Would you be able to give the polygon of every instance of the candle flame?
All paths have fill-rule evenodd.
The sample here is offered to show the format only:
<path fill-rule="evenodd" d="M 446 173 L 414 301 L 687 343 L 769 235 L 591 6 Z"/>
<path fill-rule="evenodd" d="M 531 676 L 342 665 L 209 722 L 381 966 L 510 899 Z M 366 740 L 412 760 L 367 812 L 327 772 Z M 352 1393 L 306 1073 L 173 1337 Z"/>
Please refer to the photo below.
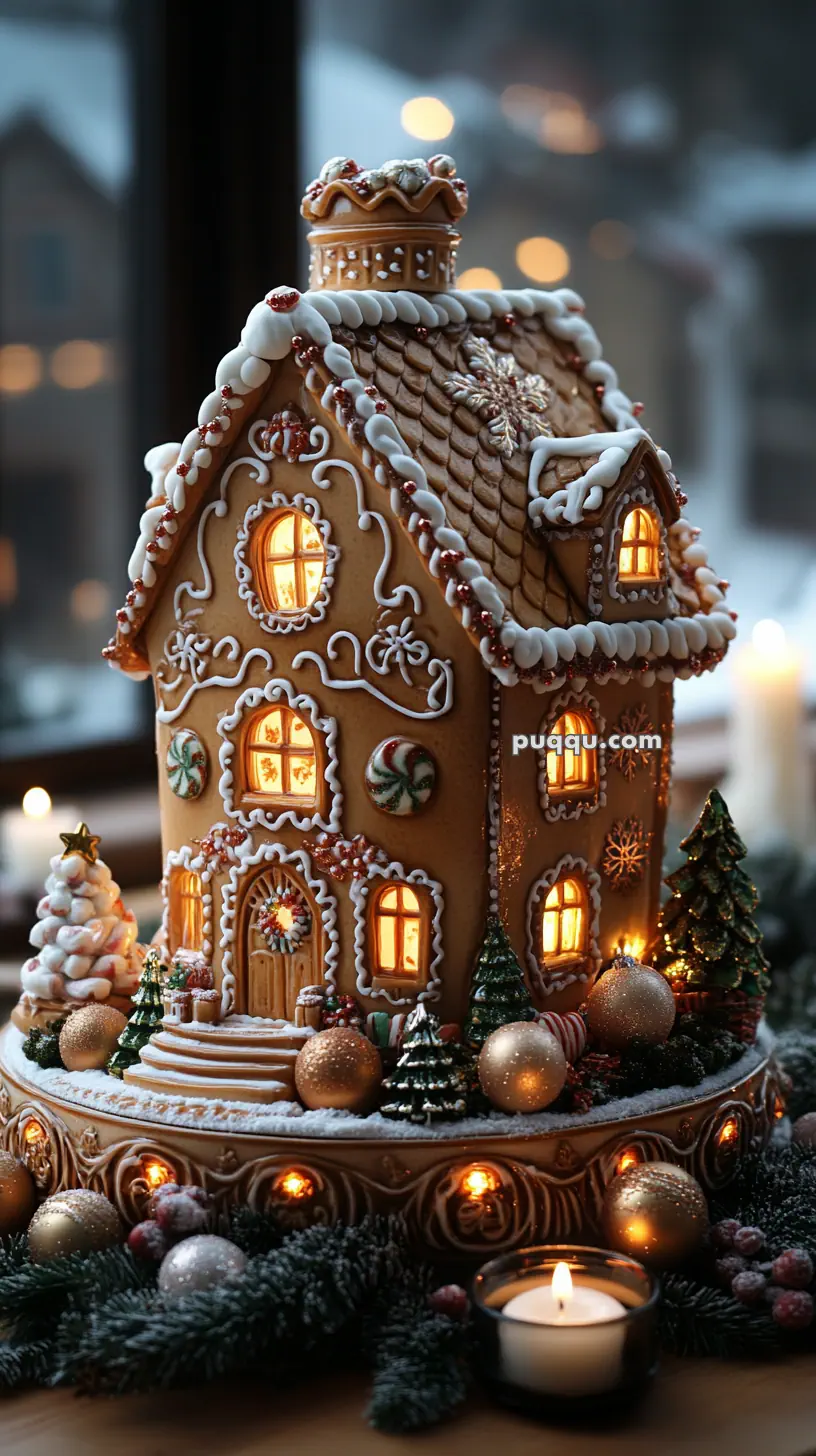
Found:
<path fill-rule="evenodd" d="M 786 635 L 784 629 L 780 623 L 773 619 L 762 619 L 756 623 L 752 631 L 752 643 L 760 655 L 768 659 L 772 659 L 785 650 L 787 643 Z"/>
<path fill-rule="evenodd" d="M 638 935 L 629 935 L 618 942 L 618 949 L 617 953 L 626 956 L 630 956 L 639 962 L 646 947 L 646 941 L 645 937 Z"/>
<path fill-rule="evenodd" d="M 51 797 L 43 787 L 32 787 L 24 795 L 22 801 L 22 810 L 27 817 L 37 819 L 46 817 L 51 812 L 52 804 Z"/>
<path fill-rule="evenodd" d="M 552 1280 L 552 1291 L 554 1299 L 562 1306 L 572 1298 L 573 1286 L 569 1265 L 564 1261 L 556 1263 Z"/>

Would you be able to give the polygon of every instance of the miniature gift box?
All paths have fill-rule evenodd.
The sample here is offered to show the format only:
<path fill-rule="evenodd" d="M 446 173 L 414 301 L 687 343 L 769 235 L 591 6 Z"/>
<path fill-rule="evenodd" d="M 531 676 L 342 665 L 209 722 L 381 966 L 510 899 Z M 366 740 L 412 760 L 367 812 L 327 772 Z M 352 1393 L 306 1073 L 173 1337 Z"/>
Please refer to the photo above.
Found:
<path fill-rule="evenodd" d="M 191 993 L 192 1001 L 192 1019 L 196 1022 L 214 1024 L 220 1020 L 220 993 L 214 989 L 194 989 Z"/>

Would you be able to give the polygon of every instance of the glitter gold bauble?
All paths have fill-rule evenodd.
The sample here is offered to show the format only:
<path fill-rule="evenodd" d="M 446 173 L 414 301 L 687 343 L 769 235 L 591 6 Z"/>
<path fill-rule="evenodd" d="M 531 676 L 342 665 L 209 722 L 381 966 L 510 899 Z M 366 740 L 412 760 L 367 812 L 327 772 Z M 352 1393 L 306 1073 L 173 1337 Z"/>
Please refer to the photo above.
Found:
<path fill-rule="evenodd" d="M 196 1292 L 213 1288 L 239 1276 L 247 1266 L 247 1256 L 239 1247 L 227 1239 L 216 1235 L 203 1234 L 186 1238 L 168 1252 L 162 1262 L 158 1277 L 158 1289 L 165 1299 L 175 1300 Z"/>
<path fill-rule="evenodd" d="M 541 1110 L 553 1102 L 563 1088 L 567 1073 L 567 1063 L 564 1051 L 557 1039 L 538 1022 L 513 1022 L 497 1029 L 486 1038 L 478 1060 L 478 1074 L 482 1089 L 495 1107 L 507 1113 L 533 1113 Z"/>
<path fill-rule="evenodd" d="M 665 1042 L 674 1024 L 676 1007 L 672 990 L 665 978 L 653 969 L 626 958 L 616 963 L 600 977 L 589 993 L 586 1007 L 589 1033 L 592 1039 L 611 1050 L 623 1050 L 636 1039 L 652 1044 Z"/>
<path fill-rule="evenodd" d="M 65 1067 L 71 1071 L 85 1071 L 103 1068 L 117 1045 L 119 1037 L 128 1021 L 122 1012 L 109 1005 L 94 1003 L 72 1013 L 61 1030 L 59 1040 L 59 1050 Z"/>
<path fill-rule="evenodd" d="M 669 1267 L 682 1261 L 700 1247 L 708 1227 L 708 1208 L 704 1193 L 698 1181 L 684 1170 L 670 1163 L 657 1162 L 638 1165 L 613 1178 L 606 1190 L 602 1218 L 605 1239 L 609 1247 L 658 1267 Z"/>
<path fill-rule="evenodd" d="M 382 1082 L 382 1064 L 378 1051 L 367 1037 L 352 1028 L 334 1027 L 316 1033 L 307 1041 L 298 1054 L 295 1065 L 295 1086 L 300 1097 L 308 1109 L 338 1109 L 355 1113 L 368 1112 L 375 1104 Z"/>
<path fill-rule="evenodd" d="M 25 1165 L 6 1151 L 0 1151 L 0 1236 L 25 1230 L 35 1210 L 37 1201 L 36 1186 L 32 1177 Z"/>
<path fill-rule="evenodd" d="M 124 1236 L 119 1216 L 111 1202 L 104 1195 L 85 1189 L 74 1189 L 52 1195 L 37 1210 L 28 1228 L 29 1255 L 34 1263 L 45 1263 L 52 1259 L 74 1253 L 86 1253 L 110 1247 L 122 1241 Z"/>

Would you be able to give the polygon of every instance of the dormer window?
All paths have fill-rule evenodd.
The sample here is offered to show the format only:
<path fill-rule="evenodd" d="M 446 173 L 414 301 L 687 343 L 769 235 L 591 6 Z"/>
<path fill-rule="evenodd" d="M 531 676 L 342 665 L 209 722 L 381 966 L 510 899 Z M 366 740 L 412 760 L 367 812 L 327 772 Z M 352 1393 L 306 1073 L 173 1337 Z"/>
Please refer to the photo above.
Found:
<path fill-rule="evenodd" d="M 264 608 L 271 614 L 296 615 L 312 606 L 320 591 L 326 564 L 326 550 L 320 534 L 309 517 L 300 511 L 287 510 L 276 513 L 257 530 L 253 539 L 254 575 Z"/>
<path fill-rule="evenodd" d="M 636 506 L 625 515 L 622 526 L 619 556 L 619 580 L 627 585 L 660 581 L 660 532 L 658 523 L 652 510 L 642 506 Z"/>

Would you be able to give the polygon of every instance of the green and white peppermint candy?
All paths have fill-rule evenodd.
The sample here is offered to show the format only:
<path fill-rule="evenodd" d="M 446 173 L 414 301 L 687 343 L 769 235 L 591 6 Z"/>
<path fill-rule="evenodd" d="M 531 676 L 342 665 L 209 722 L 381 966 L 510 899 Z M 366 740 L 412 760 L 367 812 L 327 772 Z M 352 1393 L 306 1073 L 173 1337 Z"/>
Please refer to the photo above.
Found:
<path fill-rule="evenodd" d="M 206 785 L 208 772 L 208 758 L 206 748 L 197 733 L 190 729 L 179 729 L 173 735 L 167 749 L 166 763 L 169 785 L 174 794 L 185 800 L 193 800 L 201 795 Z"/>
<path fill-rule="evenodd" d="M 384 740 L 373 751 L 368 761 L 365 776 L 366 787 L 373 802 L 381 811 L 400 816 L 416 814 L 430 798 L 435 787 L 436 765 L 432 754 L 421 745 L 407 739 L 398 737 Z"/>

